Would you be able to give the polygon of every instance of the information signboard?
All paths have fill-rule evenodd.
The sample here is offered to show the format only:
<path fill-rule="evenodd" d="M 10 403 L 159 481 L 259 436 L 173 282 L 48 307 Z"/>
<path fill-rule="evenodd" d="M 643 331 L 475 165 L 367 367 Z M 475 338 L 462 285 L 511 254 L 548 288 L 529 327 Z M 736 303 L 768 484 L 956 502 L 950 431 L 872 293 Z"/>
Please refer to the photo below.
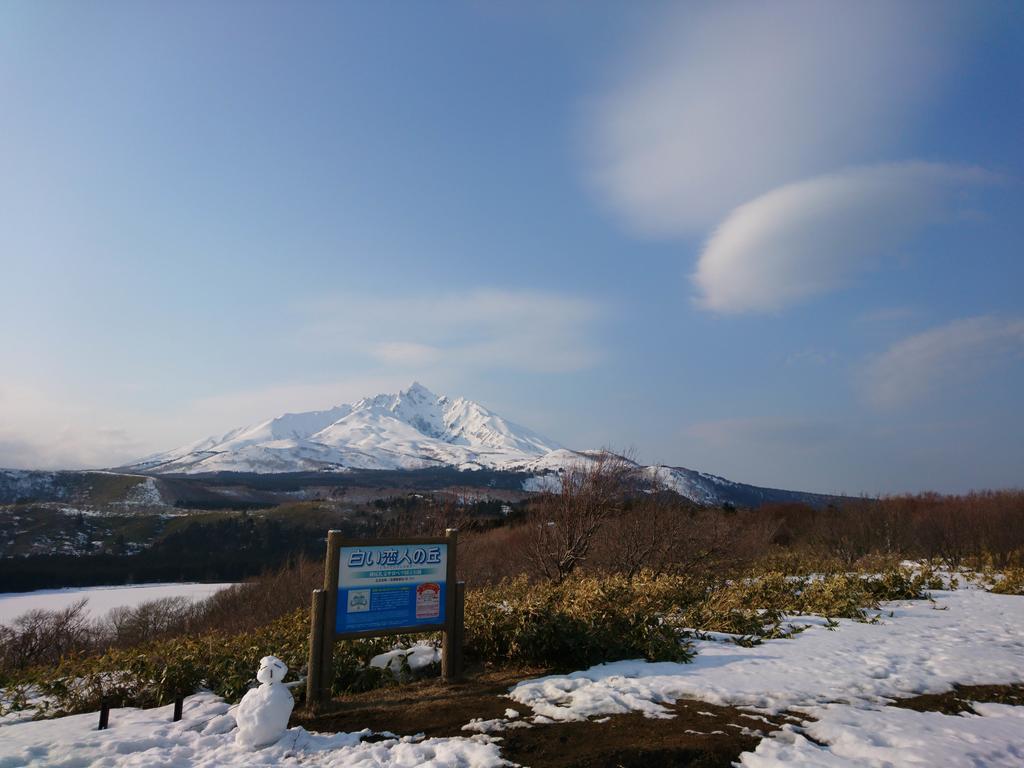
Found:
<path fill-rule="evenodd" d="M 362 540 L 346 539 L 340 531 L 328 531 L 323 589 L 313 590 L 307 683 L 307 701 L 315 712 L 331 698 L 333 644 L 339 640 L 421 632 L 442 632 L 442 678 L 453 681 L 461 676 L 464 627 L 465 583 L 456 581 L 457 530 L 447 529 L 444 537 Z"/>
<path fill-rule="evenodd" d="M 335 634 L 404 628 L 438 627 L 446 622 L 446 611 L 448 547 L 447 543 L 399 544 L 387 546 L 363 545 L 343 546 L 340 551 L 335 626 Z"/>

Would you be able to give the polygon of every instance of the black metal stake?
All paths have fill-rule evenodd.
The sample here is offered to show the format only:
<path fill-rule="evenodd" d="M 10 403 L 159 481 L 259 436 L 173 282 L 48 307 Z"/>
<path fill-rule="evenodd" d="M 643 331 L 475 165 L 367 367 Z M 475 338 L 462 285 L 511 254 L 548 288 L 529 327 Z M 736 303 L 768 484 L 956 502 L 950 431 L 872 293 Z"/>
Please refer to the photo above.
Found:
<path fill-rule="evenodd" d="M 184 697 L 179 696 L 174 699 L 173 722 L 177 722 L 182 719 L 183 705 Z"/>
<path fill-rule="evenodd" d="M 108 728 L 109 720 L 110 704 L 106 699 L 102 699 L 101 702 L 98 730 L 104 730 Z"/>

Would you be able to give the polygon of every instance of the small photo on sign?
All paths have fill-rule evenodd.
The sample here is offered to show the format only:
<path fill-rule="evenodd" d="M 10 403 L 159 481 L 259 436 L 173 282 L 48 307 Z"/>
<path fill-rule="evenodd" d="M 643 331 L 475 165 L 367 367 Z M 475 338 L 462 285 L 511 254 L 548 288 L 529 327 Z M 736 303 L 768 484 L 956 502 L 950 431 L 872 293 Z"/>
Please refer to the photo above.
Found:
<path fill-rule="evenodd" d="M 436 618 L 440 616 L 440 593 L 441 589 L 439 584 L 431 583 L 425 583 L 417 586 L 416 591 L 416 619 L 423 619 Z"/>
<path fill-rule="evenodd" d="M 351 613 L 368 611 L 370 607 L 370 590 L 353 590 L 348 593 L 347 611 Z"/>

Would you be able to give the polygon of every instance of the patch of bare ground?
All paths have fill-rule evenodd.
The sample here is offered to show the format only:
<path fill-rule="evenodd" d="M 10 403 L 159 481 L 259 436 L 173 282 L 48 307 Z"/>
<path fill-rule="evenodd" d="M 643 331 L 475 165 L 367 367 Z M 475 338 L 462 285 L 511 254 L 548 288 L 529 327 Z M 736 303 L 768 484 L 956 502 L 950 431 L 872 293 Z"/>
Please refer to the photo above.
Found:
<path fill-rule="evenodd" d="M 1024 705 L 1024 684 L 1005 684 L 1003 685 L 954 686 L 954 690 L 939 694 L 924 694 L 895 701 L 892 706 L 923 712 L 939 712 L 950 715 L 965 713 L 974 713 L 971 703 L 999 703 L 1019 706 Z"/>
<path fill-rule="evenodd" d="M 780 728 L 783 718 L 768 718 L 731 707 L 720 707 L 694 700 L 682 700 L 668 708 L 676 717 L 663 719 L 646 718 L 639 713 L 612 716 L 602 721 L 542 724 L 500 732 L 502 755 L 510 761 L 533 768 L 618 768 L 680 766 L 706 768 L 731 766 L 742 752 L 754 749 L 762 736 Z M 316 716 L 297 711 L 292 723 L 316 731 L 357 731 L 367 727 L 375 732 L 388 731 L 401 735 L 424 734 L 429 737 L 470 736 L 461 728 L 475 718 L 502 719 L 507 708 L 519 710 L 521 719 L 533 717 L 528 708 L 504 697 L 512 685 L 521 680 L 545 674 L 544 670 L 520 670 L 480 670 L 461 683 L 446 685 L 435 679 L 345 696 L 334 701 L 329 711 Z"/>

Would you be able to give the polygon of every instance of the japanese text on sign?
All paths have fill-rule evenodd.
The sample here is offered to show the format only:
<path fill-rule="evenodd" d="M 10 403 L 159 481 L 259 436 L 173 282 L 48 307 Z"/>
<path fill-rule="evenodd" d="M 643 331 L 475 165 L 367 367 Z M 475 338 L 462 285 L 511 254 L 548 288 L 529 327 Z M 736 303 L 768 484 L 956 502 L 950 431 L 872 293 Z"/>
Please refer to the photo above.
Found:
<path fill-rule="evenodd" d="M 336 633 L 359 632 L 442 624 L 445 620 L 445 602 L 447 574 L 447 544 L 400 544 L 385 546 L 342 546 L 339 564 L 336 621 Z"/>
<path fill-rule="evenodd" d="M 348 567 L 353 568 L 376 565 L 381 566 L 440 564 L 442 556 L 442 545 L 408 547 L 355 549 L 348 554 Z"/>

